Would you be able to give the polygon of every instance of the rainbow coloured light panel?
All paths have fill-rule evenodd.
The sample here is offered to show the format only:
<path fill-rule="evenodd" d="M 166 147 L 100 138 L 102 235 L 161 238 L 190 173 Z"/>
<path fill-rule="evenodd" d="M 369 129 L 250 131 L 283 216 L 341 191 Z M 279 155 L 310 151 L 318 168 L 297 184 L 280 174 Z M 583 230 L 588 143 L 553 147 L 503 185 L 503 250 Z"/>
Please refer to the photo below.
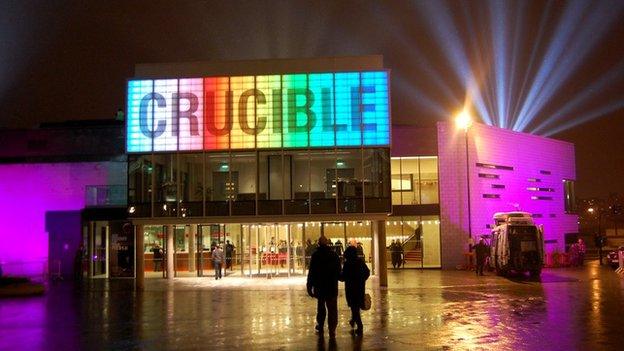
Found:
<path fill-rule="evenodd" d="M 134 80 L 128 81 L 127 118 L 127 149 L 128 153 L 190 150 L 210 150 L 276 148 L 383 146 L 390 144 L 390 128 L 388 71 L 349 72 L 220 77 L 178 79 Z"/>

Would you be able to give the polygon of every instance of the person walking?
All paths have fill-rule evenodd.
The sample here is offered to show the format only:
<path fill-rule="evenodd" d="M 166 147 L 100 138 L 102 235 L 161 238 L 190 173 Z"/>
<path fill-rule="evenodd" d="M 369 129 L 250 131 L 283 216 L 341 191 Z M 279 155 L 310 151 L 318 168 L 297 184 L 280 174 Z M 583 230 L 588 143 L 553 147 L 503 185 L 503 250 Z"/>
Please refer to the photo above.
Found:
<path fill-rule="evenodd" d="M 484 274 L 483 272 L 486 259 L 489 253 L 489 249 L 485 242 L 483 238 L 481 238 L 478 243 L 474 246 L 476 258 L 476 275 L 479 276 L 483 276 Z"/>
<path fill-rule="evenodd" d="M 220 245 L 216 245 L 212 253 L 212 258 L 215 271 L 215 280 L 217 280 L 222 278 L 222 273 L 221 269 L 223 262 L 224 258 L 224 254 L 222 249 Z"/>
<path fill-rule="evenodd" d="M 338 281 L 341 271 L 339 256 L 329 247 L 327 237 L 321 236 L 318 241 L 318 248 L 312 253 L 306 285 L 308 295 L 317 299 L 317 310 L 315 331 L 322 337 L 324 324 L 327 315 L 329 335 L 331 339 L 335 339 L 335 332 L 337 325 L 337 309 Z"/>
<path fill-rule="evenodd" d="M 345 250 L 344 255 L 345 262 L 339 279 L 345 283 L 345 295 L 347 303 L 351 310 L 351 319 L 349 323 L 351 327 L 358 326 L 353 333 L 359 336 L 363 335 L 363 326 L 361 318 L 360 311 L 364 303 L 365 289 L 366 281 L 370 275 L 370 271 L 363 260 L 358 256 L 356 247 L 350 246 Z"/>

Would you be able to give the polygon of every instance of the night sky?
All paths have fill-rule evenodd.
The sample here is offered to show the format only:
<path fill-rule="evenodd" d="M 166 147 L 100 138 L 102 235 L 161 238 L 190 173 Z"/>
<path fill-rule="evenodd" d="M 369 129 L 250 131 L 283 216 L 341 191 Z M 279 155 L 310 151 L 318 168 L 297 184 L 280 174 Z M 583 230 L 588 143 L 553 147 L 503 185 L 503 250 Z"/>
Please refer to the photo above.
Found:
<path fill-rule="evenodd" d="M 581 197 L 605 197 L 611 192 L 624 193 L 624 1 L 541 2 L 535 1 L 408 2 L 398 1 L 218 1 L 212 2 L 148 1 L 63 2 L 59 1 L 0 1 L 0 128 L 29 128 L 45 121 L 113 118 L 116 110 L 124 107 L 126 79 L 133 77 L 134 63 L 281 58 L 383 54 L 386 67 L 392 70 L 392 109 L 394 123 L 429 125 L 438 120 L 451 118 L 474 95 L 467 92 L 467 86 L 476 86 L 490 108 L 490 117 L 498 118 L 496 111 L 506 111 L 502 123 L 509 127 L 536 85 L 544 78 L 534 97 L 543 99 L 536 110 L 528 116 L 522 130 L 530 132 L 547 123 L 538 133 L 575 143 L 577 155 L 577 194 Z M 504 78 L 508 89 L 497 89 Z M 479 109 L 472 106 L 475 116 L 481 116 Z M 476 79 L 468 80 L 468 70 Z"/>

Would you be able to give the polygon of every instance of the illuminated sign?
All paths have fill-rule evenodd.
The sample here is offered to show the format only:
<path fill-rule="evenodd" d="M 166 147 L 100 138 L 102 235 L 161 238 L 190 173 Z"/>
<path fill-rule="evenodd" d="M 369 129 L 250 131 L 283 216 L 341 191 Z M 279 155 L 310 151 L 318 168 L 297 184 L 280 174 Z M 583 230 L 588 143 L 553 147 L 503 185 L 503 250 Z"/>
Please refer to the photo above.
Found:
<path fill-rule="evenodd" d="M 127 116 L 127 152 L 135 152 L 272 148 L 381 146 L 390 144 L 390 132 L 388 72 L 384 71 L 351 72 L 215 77 L 180 79 L 132 80 L 128 83 Z"/>

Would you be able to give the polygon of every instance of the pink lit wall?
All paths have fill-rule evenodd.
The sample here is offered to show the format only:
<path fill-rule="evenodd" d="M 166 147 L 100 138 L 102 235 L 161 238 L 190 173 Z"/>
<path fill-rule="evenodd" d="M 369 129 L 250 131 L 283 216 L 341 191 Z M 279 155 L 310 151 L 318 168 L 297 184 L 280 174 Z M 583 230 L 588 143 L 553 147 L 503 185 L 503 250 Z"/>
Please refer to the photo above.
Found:
<path fill-rule="evenodd" d="M 550 241 L 544 246 L 547 252 L 564 250 L 564 234 L 578 232 L 577 215 L 565 214 L 563 181 L 576 179 L 574 144 L 479 124 L 475 124 L 468 130 L 471 224 L 473 237 L 491 232 L 487 225 L 492 223 L 492 217 L 495 212 L 520 210 L 532 213 L 536 223 L 544 225 L 545 240 Z M 452 268 L 463 263 L 468 244 L 468 201 L 466 171 L 465 132 L 457 129 L 453 123 L 438 122 L 438 142 L 440 194 L 442 260 L 443 268 Z"/>
<path fill-rule="evenodd" d="M 0 164 L 0 263 L 5 274 L 34 275 L 41 274 L 48 261 L 48 234 L 46 230 L 46 213 L 53 211 L 81 211 L 85 205 L 85 187 L 89 185 L 126 184 L 126 164 L 122 162 L 90 162 L 80 163 Z M 69 230 L 80 233 L 80 228 L 67 228 Z"/>

